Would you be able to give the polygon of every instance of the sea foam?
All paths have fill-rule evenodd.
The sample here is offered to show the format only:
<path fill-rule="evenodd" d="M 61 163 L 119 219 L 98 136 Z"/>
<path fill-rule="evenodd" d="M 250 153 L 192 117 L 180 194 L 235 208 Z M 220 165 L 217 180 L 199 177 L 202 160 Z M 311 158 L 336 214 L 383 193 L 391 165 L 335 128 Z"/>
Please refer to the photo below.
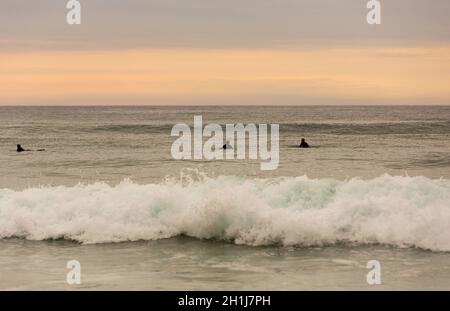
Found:
<path fill-rule="evenodd" d="M 302 246 L 319 246 L 340 243 L 373 244 L 384 244 L 399 247 L 413 247 L 437 251 L 450 251 L 450 180 L 434 180 L 423 177 L 403 177 L 386 175 L 371 180 L 353 179 L 342 181 L 331 179 L 311 179 L 305 176 L 267 179 L 252 179 L 228 176 L 213 178 L 204 177 L 195 181 L 168 181 L 158 184 L 142 185 L 126 180 L 115 186 L 99 183 L 69 187 L 64 186 L 31 188 L 20 191 L 0 189 L 0 238 L 18 237 L 32 240 L 65 239 L 86 243 L 98 243 L 161 239 L 183 235 L 204 239 L 214 239 L 255 246 L 271 245 Z"/>

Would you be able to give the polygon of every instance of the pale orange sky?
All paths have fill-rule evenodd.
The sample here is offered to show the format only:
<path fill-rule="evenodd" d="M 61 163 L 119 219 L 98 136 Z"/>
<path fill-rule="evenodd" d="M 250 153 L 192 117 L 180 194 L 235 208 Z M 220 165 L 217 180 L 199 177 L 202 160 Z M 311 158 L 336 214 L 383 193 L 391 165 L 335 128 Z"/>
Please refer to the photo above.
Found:
<path fill-rule="evenodd" d="M 450 0 L 402 0 L 382 1 L 382 24 L 376 26 L 366 23 L 367 0 L 226 0 L 96 0 L 82 1 L 82 25 L 67 25 L 66 20 L 66 0 L 1 0 L 0 6 L 0 105 L 106 105 L 110 104 L 187 105 L 258 105 L 361 104 L 450 104 Z"/>
<path fill-rule="evenodd" d="M 404 104 L 439 104 L 450 103 L 450 47 L 426 47 L 366 48 L 262 49 L 160 49 L 57 51 L 0 52 L 0 102 L 6 104 L 133 104 L 137 103 L 158 104 L 246 104 L 313 104 L 317 101 L 340 104 L 351 103 L 368 104 L 381 103 Z"/>

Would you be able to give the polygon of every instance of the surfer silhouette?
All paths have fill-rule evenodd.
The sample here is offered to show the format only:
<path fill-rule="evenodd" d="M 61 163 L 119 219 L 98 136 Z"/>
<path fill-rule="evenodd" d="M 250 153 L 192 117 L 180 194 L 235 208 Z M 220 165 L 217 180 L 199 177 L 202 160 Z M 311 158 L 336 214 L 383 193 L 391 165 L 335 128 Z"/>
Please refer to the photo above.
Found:
<path fill-rule="evenodd" d="M 222 148 L 225 150 L 228 149 L 233 149 L 228 140 L 226 143 L 227 144 L 224 144 Z"/>
<path fill-rule="evenodd" d="M 26 150 L 22 148 L 20 144 L 17 144 L 17 152 L 22 152 L 26 151 Z"/>
<path fill-rule="evenodd" d="M 301 142 L 299 146 L 299 148 L 310 148 L 309 144 L 306 142 L 304 138 L 303 139 L 302 137 Z"/>
<path fill-rule="evenodd" d="M 31 151 L 45 151 L 45 149 L 29 150 L 21 148 L 23 147 L 19 144 L 17 144 L 17 148 L 16 151 L 20 153 L 20 152 Z"/>

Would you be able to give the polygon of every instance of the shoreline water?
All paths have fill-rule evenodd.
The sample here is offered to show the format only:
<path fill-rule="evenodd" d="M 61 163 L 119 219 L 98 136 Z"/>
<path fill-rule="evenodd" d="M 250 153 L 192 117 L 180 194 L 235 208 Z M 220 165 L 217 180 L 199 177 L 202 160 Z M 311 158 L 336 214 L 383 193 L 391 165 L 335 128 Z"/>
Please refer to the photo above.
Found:
<path fill-rule="evenodd" d="M 178 237 L 166 240 L 131 242 L 108 244 L 82 245 L 66 241 L 29 241 L 17 239 L 0 240 L 0 290 L 204 290 L 450 290 L 450 253 L 437 253 L 415 249 L 403 249 L 381 246 L 339 246 L 304 248 L 290 247 L 252 247 L 214 241 L 199 240 L 185 237 Z M 377 286 L 367 285 L 366 278 L 368 271 L 366 265 L 369 260 L 379 260 L 382 264 L 382 284 Z M 67 269 L 66 262 L 75 259 L 81 263 L 81 285 L 67 285 L 66 280 Z"/>

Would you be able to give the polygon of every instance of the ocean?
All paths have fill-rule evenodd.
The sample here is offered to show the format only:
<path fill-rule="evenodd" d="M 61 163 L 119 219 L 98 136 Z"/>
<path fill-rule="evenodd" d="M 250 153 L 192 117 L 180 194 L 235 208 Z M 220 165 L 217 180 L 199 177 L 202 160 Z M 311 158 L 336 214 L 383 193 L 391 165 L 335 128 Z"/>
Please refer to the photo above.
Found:
<path fill-rule="evenodd" d="M 185 107 L 91 107 L 0 107 L 0 290 L 22 289 L 105 290 L 119 289 L 174 290 L 346 290 L 450 289 L 450 106 L 417 106 Z M 173 160 L 170 147 L 176 138 L 171 136 L 172 127 L 179 123 L 193 124 L 194 116 L 201 115 L 205 124 L 280 124 L 280 162 L 277 170 L 261 171 L 260 160 Z M 81 266 L 81 285 L 68 285 L 66 262 L 77 259 Z M 367 262 L 377 260 L 381 266 L 381 285 L 369 285 L 367 281 Z M 17 143 L 26 149 L 46 149 L 41 152 L 16 152 Z M 304 137 L 312 148 L 300 150 L 297 146 Z"/>

